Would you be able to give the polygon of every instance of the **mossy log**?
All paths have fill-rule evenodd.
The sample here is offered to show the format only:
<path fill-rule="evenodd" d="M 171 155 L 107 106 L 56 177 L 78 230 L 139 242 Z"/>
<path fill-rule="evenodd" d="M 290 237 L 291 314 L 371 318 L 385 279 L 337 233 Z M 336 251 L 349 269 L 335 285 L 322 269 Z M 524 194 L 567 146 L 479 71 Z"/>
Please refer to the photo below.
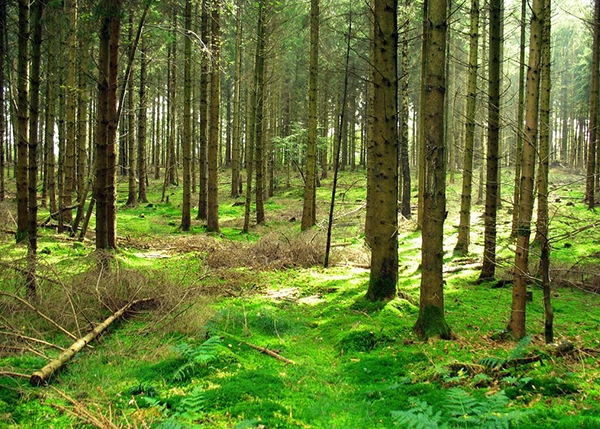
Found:
<path fill-rule="evenodd" d="M 57 357 L 40 370 L 33 373 L 30 378 L 30 384 L 34 386 L 39 386 L 47 382 L 52 375 L 70 361 L 71 358 L 108 328 L 113 322 L 119 318 L 135 305 L 152 300 L 151 298 L 147 298 L 131 302 L 114 313 L 100 324 L 96 326 L 93 330 L 83 337 L 79 339 Z"/>

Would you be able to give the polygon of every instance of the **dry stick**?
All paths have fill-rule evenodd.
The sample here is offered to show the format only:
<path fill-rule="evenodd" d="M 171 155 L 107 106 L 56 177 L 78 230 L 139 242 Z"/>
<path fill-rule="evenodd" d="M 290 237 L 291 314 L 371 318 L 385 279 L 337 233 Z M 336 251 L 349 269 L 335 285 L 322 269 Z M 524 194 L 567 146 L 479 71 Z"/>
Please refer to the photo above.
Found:
<path fill-rule="evenodd" d="M 0 295 L 4 295 L 12 298 L 20 302 L 28 307 L 36 313 L 45 320 L 54 326 L 62 332 L 68 336 L 73 339 L 77 339 L 77 337 L 68 331 L 43 313 L 26 300 L 8 292 L 0 291 Z"/>
<path fill-rule="evenodd" d="M 18 373 L 9 371 L 0 371 L 0 376 L 3 376 L 17 378 L 29 378 L 29 375 L 25 374 Z"/>
<path fill-rule="evenodd" d="M 252 348 L 277 359 L 289 364 L 295 365 L 296 363 L 295 361 L 288 359 L 273 351 L 265 347 L 263 347 L 244 341 L 242 341 L 242 343 Z"/>
<path fill-rule="evenodd" d="M 3 335 L 15 337 L 23 340 L 28 341 L 34 342 L 50 347 L 55 348 L 61 351 L 65 351 L 63 350 L 65 349 L 57 345 L 35 338 L 23 335 L 15 332 L 1 331 L 0 330 L 0 335 Z"/>
<path fill-rule="evenodd" d="M 23 274 L 28 274 L 28 270 L 10 264 L 5 262 L 0 262 L 0 266 L 2 266 Z M 37 274 L 36 278 L 58 285 L 60 283 L 55 280 L 48 277 Z"/>
<path fill-rule="evenodd" d="M 101 413 L 98 417 L 88 410 L 86 406 L 55 387 L 50 386 L 50 388 L 56 392 L 64 399 L 74 406 L 74 410 L 69 410 L 68 408 L 53 404 L 51 405 L 61 410 L 67 412 L 99 428 L 106 429 L 117 429 L 118 427 L 103 415 Z"/>
<path fill-rule="evenodd" d="M 136 300 L 126 305 L 110 316 L 104 322 L 97 326 L 89 333 L 85 336 L 79 339 L 66 350 L 59 355 L 59 357 L 53 360 L 40 370 L 32 374 L 30 378 L 30 383 L 34 386 L 39 386 L 47 381 L 52 375 L 69 361 L 72 357 L 89 343 L 97 337 L 128 310 L 133 306 L 140 303 L 151 301 L 152 298 L 141 299 Z"/>

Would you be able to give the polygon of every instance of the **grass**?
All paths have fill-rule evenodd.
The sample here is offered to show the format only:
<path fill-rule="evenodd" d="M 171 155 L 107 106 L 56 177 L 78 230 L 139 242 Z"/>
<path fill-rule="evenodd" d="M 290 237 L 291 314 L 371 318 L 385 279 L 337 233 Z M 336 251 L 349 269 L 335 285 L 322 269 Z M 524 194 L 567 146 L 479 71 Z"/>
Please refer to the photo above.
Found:
<path fill-rule="evenodd" d="M 318 227 L 304 235 L 297 230 L 302 207 L 297 188 L 279 190 L 267 205 L 267 225 L 254 227 L 249 235 L 240 234 L 243 211 L 224 191 L 220 202 L 222 235 L 206 235 L 201 221 L 194 221 L 191 233 L 178 232 L 180 191 L 172 188 L 168 204 L 155 203 L 119 210 L 120 247 L 111 277 L 97 272 L 92 241 L 72 242 L 45 230 L 40 240 L 40 263 L 44 274 L 63 283 L 41 282 L 41 309 L 75 331 L 74 313 L 83 332 L 109 313 L 95 298 L 126 300 L 144 293 L 157 297 L 155 307 L 139 310 L 118 323 L 53 378 L 49 387 L 30 388 L 24 379 L 0 377 L 0 427 L 19 428 L 53 427 L 344 428 L 438 427 L 600 428 L 600 373 L 598 332 L 600 307 L 597 295 L 578 289 L 592 277 L 600 236 L 592 225 L 596 217 L 581 205 L 573 173 L 555 170 L 551 226 L 553 246 L 553 301 L 557 339 L 573 341 L 575 352 L 555 357 L 543 343 L 543 308 L 540 290 L 532 286 L 534 299 L 527 307 L 529 343 L 518 344 L 500 339 L 510 316 L 511 289 L 476 283 L 478 272 L 466 266 L 479 260 L 483 222 L 477 206 L 473 215 L 473 243 L 470 255 L 459 258 L 452 255 L 458 221 L 458 183 L 449 187 L 449 216 L 446 223 L 445 266 L 466 268 L 445 275 L 446 318 L 456 337 L 451 341 L 422 342 L 411 332 L 418 314 L 420 235 L 410 220 L 400 222 L 399 298 L 383 304 L 364 300 L 369 271 L 360 267 L 368 260 L 361 238 L 364 215 L 364 178 L 360 172 L 342 174 L 334 242 L 334 266 L 326 270 L 320 267 L 316 249 L 321 249 L 323 233 Z M 21 333 L 40 336 L 53 343 L 68 347 L 70 340 L 10 300 L 1 299 L 2 312 Z M 498 276 L 509 280 L 514 249 L 509 234 L 510 207 L 506 202 L 500 212 Z M 42 366 L 47 359 L 23 350 L 0 355 L 0 370 L 29 374 Z M 0 242 L 3 263 L 19 264 L 25 249 L 7 238 Z M 2 290 L 20 293 L 20 276 L 2 267 Z M 540 359 L 500 368 L 486 368 L 485 362 L 509 362 L 513 355 Z M 297 363 L 288 365 L 247 345 L 263 346 Z M 319 190 L 319 213 L 326 213 L 330 179 Z M 56 350 L 32 345 L 49 358 L 58 354 Z M 161 195 L 156 183 L 149 191 L 155 202 Z M 74 310 L 63 296 L 69 290 Z"/>

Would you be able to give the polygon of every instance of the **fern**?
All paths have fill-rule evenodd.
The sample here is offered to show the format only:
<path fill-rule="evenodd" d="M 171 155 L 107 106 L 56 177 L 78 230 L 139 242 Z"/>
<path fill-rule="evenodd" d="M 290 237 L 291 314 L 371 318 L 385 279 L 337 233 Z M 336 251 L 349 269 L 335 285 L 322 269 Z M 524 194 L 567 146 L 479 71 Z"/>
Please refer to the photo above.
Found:
<path fill-rule="evenodd" d="M 416 406 L 408 410 L 391 412 L 393 419 L 402 427 L 420 429 L 450 429 L 459 428 L 464 429 L 468 428 L 479 429 L 509 429 L 511 423 L 517 421 L 529 412 L 525 411 L 511 411 L 507 409 L 510 399 L 501 391 L 493 395 L 479 399 L 459 388 L 448 389 L 447 400 L 435 412 L 433 406 L 417 399 L 414 402 Z"/>
<path fill-rule="evenodd" d="M 177 408 L 177 415 L 189 420 L 195 420 L 199 416 L 203 414 L 205 405 L 206 404 L 205 391 L 201 386 L 198 386 L 185 397 L 181 402 Z"/>
<path fill-rule="evenodd" d="M 185 381 L 193 376 L 200 368 L 205 367 L 211 362 L 216 360 L 219 352 L 222 347 L 221 342 L 221 338 L 218 336 L 212 336 L 199 346 L 196 347 L 187 343 L 183 343 L 176 346 L 175 349 L 185 361 L 181 366 L 176 369 L 173 375 L 173 380 L 177 382 Z"/>
<path fill-rule="evenodd" d="M 513 360 L 520 359 L 526 356 L 528 346 L 529 346 L 532 340 L 532 335 L 527 335 L 520 340 L 515 347 L 511 352 L 507 358 L 503 358 L 495 356 L 483 358 L 479 360 L 479 363 L 489 369 L 497 370 L 502 368 L 508 363 Z"/>
<path fill-rule="evenodd" d="M 442 422 L 442 412 L 440 411 L 435 412 L 432 406 L 418 399 L 414 399 L 415 407 L 408 410 L 392 411 L 392 418 L 401 426 L 413 429 L 444 429 L 449 428 L 447 423 Z"/>

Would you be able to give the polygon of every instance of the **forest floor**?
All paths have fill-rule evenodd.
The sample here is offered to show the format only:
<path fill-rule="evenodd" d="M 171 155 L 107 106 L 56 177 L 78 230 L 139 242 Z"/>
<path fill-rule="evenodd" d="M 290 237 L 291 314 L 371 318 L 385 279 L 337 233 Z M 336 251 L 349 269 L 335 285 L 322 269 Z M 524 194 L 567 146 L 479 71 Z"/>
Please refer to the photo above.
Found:
<path fill-rule="evenodd" d="M 584 175 L 557 168 L 551 174 L 552 295 L 557 343 L 567 346 L 564 350 L 545 344 L 542 293 L 534 278 L 530 288 L 534 299 L 527 306 L 527 337 L 517 343 L 506 338 L 505 329 L 509 321 L 514 244 L 510 238 L 512 189 L 509 175 L 504 180 L 503 206 L 498 217 L 498 282 L 477 283 L 483 238 L 482 205 L 474 205 L 471 254 L 463 256 L 452 255 L 458 227 L 460 181 L 449 185 L 445 249 L 445 315 L 455 337 L 450 341 L 420 341 L 411 330 L 417 318 L 420 274 L 420 234 L 413 220 L 400 219 L 398 298 L 384 304 L 365 301 L 368 278 L 369 251 L 363 244 L 365 181 L 363 172 L 341 173 L 333 235 L 332 267 L 322 268 L 327 207 L 331 192 L 331 179 L 324 180 L 318 191 L 319 223 L 314 229 L 300 233 L 302 194 L 300 178 L 294 178 L 292 187 L 279 188 L 266 204 L 267 222 L 242 235 L 243 207 L 227 195 L 226 172 L 221 173 L 220 235 L 208 234 L 201 221 L 195 221 L 191 233 L 179 232 L 181 188 L 168 188 L 169 202 L 160 202 L 160 183 L 151 183 L 149 203 L 125 209 L 126 179 L 119 183 L 118 248 L 110 271 L 99 270 L 93 240 L 93 221 L 87 238 L 81 242 L 46 227 L 40 230 L 37 313 L 16 297 L 23 296 L 26 247 L 13 244 L 14 216 L 13 200 L 0 206 L 0 427 L 15 428 L 443 428 L 600 428 L 600 231 L 597 214 L 588 210 L 582 201 Z M 56 325 L 80 338 L 120 307 L 141 297 L 151 300 L 131 310 L 51 378 L 47 385 L 33 388 L 26 377 L 39 369 L 74 341 Z M 532 248 L 531 271 L 535 277 L 537 248 Z"/>

